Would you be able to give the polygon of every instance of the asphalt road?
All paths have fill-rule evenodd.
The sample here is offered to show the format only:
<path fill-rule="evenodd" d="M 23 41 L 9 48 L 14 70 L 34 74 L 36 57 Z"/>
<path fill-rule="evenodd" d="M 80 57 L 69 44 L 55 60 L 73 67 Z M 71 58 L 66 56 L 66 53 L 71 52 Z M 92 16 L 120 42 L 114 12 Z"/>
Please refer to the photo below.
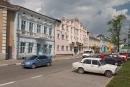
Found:
<path fill-rule="evenodd" d="M 67 59 L 63 60 L 58 60 L 54 62 L 53 61 L 53 65 L 48 67 L 40 67 L 36 69 L 24 69 L 20 66 L 12 65 L 10 66 L 0 67 L 0 87 L 105 87 L 106 84 L 110 79 L 102 75 L 86 73 L 87 74 L 80 74 L 73 72 L 72 71 L 72 65 L 71 67 L 72 62 L 78 61 L 81 59 Z"/>

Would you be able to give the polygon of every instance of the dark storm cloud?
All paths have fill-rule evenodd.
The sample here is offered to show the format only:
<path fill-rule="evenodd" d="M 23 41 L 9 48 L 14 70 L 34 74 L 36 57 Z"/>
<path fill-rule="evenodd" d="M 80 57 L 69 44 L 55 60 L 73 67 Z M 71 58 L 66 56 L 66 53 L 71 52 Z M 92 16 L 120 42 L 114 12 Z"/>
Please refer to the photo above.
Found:
<path fill-rule="evenodd" d="M 40 12 L 47 15 L 58 19 L 62 17 L 72 18 L 76 17 L 80 19 L 80 21 L 85 25 L 83 26 L 87 26 L 89 31 L 95 33 L 99 33 L 107 31 L 107 22 L 111 20 L 112 18 L 112 14 L 118 12 L 116 9 L 117 8 L 112 8 L 115 7 L 121 6 L 129 2 L 130 0 L 11 0 L 14 2 L 28 8 L 33 10 L 40 9 L 41 9 Z M 125 9 L 121 9 L 118 11 L 122 11 Z M 128 9 L 130 9 L 129 7 Z"/>

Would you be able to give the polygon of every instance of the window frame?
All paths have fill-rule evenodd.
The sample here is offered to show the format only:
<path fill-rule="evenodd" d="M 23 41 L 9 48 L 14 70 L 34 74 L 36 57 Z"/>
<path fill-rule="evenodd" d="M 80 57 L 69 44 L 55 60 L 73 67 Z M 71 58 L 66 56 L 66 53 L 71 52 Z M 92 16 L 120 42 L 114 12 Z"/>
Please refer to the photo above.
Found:
<path fill-rule="evenodd" d="M 64 46 L 62 44 L 61 49 L 61 51 L 64 51 Z"/>
<path fill-rule="evenodd" d="M 87 59 L 83 61 L 83 63 L 88 64 L 92 64 L 92 60 L 91 59 Z M 91 63 L 86 62 L 89 61 Z"/>
<path fill-rule="evenodd" d="M 25 31 L 26 25 L 26 20 L 21 20 L 21 30 Z"/>
<path fill-rule="evenodd" d="M 33 22 L 29 22 L 29 32 L 32 33 L 33 31 L 34 23 Z"/>
<path fill-rule="evenodd" d="M 47 34 L 47 27 L 48 26 L 44 25 L 44 34 Z"/>
<path fill-rule="evenodd" d="M 99 64 L 98 60 L 92 60 L 92 65 L 98 65 Z M 98 64 L 94 64 L 93 61 L 96 61 L 97 63 Z"/>
<path fill-rule="evenodd" d="M 41 25 L 39 24 L 37 24 L 37 33 L 41 33 Z"/>
<path fill-rule="evenodd" d="M 20 42 L 20 53 L 25 53 L 26 43 L 24 42 Z"/>
<path fill-rule="evenodd" d="M 34 43 L 29 43 L 28 46 L 28 53 L 32 53 L 33 51 L 33 47 Z"/>

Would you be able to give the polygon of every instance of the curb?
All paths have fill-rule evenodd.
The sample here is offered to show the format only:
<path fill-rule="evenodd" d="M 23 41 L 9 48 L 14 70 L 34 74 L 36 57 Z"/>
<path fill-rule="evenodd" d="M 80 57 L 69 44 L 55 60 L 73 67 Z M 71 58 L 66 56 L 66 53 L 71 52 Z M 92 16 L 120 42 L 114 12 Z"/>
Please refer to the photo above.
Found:
<path fill-rule="evenodd" d="M 0 64 L 0 67 L 12 65 L 17 65 L 17 66 L 22 64 L 18 62 L 17 62 L 18 63 L 6 64 Z M 75 57 L 77 58 L 69 58 L 57 59 L 51 59 L 54 61 L 62 60 L 73 59 L 78 59 L 80 57 Z"/>
<path fill-rule="evenodd" d="M 10 64 L 1 64 L 0 67 L 4 66 L 8 66 Z"/>
<path fill-rule="evenodd" d="M 15 63 L 13 64 L 0 64 L 0 67 L 8 66 L 13 65 L 21 65 L 21 63 Z"/>

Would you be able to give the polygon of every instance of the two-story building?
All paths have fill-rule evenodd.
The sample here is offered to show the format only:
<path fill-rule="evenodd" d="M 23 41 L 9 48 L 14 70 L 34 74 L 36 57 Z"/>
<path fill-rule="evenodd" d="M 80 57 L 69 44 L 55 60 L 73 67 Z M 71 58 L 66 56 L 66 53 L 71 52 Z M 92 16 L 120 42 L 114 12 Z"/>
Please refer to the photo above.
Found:
<path fill-rule="evenodd" d="M 89 48 L 94 50 L 96 52 L 94 53 L 99 53 L 100 51 L 100 39 L 99 39 L 96 37 L 92 35 L 89 35 Z"/>
<path fill-rule="evenodd" d="M 60 23 L 60 20 L 55 19 L 41 14 L 23 7 L 15 5 L 13 5 L 9 3 L 6 4 L 8 5 L 1 5 L 1 9 L 5 9 L 4 15 L 5 19 L 3 18 L 6 21 L 3 21 L 3 23 L 6 22 L 5 27 L 6 28 L 2 27 L 3 30 L 2 33 L 3 36 L 1 37 L 6 39 L 4 40 L 2 40 L 2 49 L 5 54 L 7 59 L 12 58 L 20 58 L 27 57 L 33 55 L 42 55 L 42 54 L 54 56 L 55 54 L 54 48 L 55 36 L 55 28 L 56 24 Z M 4 47 L 3 48 L 3 43 L 5 43 Z M 6 33 L 4 33 L 3 35 L 4 29 Z M 5 7 L 2 7 L 3 6 Z"/>

